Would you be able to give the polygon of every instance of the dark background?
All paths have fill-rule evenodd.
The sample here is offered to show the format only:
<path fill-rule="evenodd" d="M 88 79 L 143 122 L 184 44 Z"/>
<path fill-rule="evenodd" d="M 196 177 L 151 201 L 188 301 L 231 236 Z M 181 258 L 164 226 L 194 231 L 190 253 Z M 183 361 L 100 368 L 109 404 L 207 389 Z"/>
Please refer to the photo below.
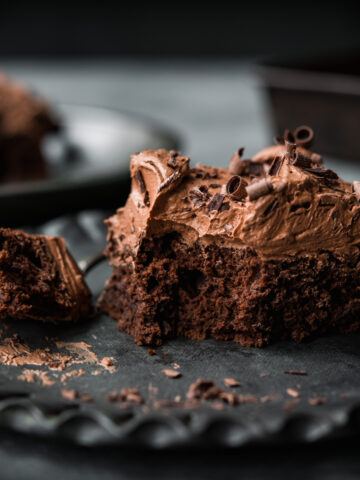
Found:
<path fill-rule="evenodd" d="M 0 56 L 52 56 L 165 56 L 170 55 L 183 56 L 220 55 L 245 57 L 263 55 L 279 55 L 294 56 L 308 54 L 339 53 L 358 49 L 360 45 L 359 17 L 356 11 L 356 2 L 343 1 L 295 2 L 268 2 L 262 1 L 240 2 L 223 2 L 188 5 L 182 2 L 168 2 L 162 5 L 154 2 L 53 2 L 19 1 L 1 2 L 0 21 Z"/>

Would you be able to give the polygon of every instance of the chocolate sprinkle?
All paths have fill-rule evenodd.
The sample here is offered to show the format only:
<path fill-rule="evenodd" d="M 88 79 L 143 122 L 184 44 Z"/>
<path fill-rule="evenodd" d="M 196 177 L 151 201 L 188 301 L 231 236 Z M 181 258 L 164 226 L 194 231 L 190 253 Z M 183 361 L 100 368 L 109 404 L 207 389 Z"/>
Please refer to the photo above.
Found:
<path fill-rule="evenodd" d="M 242 200 L 246 198 L 247 194 L 245 187 L 248 185 L 246 181 L 239 176 L 237 175 L 230 178 L 226 185 L 226 191 L 229 197 L 233 200 Z"/>
<path fill-rule="evenodd" d="M 257 199 L 272 192 L 273 188 L 272 184 L 270 180 L 266 178 L 263 179 L 246 187 L 246 190 L 250 200 L 252 201 Z"/>
<path fill-rule="evenodd" d="M 209 211 L 219 211 L 222 205 L 224 198 L 225 198 L 224 195 L 217 193 L 212 197 L 212 198 L 210 202 L 209 203 Z"/>
<path fill-rule="evenodd" d="M 277 175 L 285 159 L 278 156 L 272 161 L 268 174 L 272 176 Z"/>
<path fill-rule="evenodd" d="M 146 189 L 146 187 L 142 172 L 139 170 L 137 170 L 134 176 L 134 177 L 137 181 L 139 185 L 141 193 L 145 193 Z"/>

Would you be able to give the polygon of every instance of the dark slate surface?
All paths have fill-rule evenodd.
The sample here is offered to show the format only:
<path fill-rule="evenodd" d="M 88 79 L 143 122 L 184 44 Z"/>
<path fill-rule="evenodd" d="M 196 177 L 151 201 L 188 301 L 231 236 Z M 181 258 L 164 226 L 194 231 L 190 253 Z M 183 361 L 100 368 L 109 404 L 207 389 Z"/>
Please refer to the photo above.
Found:
<path fill-rule="evenodd" d="M 6 335 L 16 332 L 33 348 L 48 346 L 47 336 L 61 341 L 84 342 L 90 345 L 99 358 L 109 356 L 115 359 L 116 372 L 91 375 L 98 367 L 86 364 L 78 366 L 85 370 L 85 375 L 68 379 L 66 387 L 90 394 L 95 399 L 92 404 L 64 401 L 59 393 L 64 386 L 59 380 L 54 386 L 44 387 L 36 383 L 26 383 L 17 379 L 24 367 L 0 366 L 1 397 L 0 404 L 0 424 L 14 431 L 62 439 L 80 445 L 97 446 L 105 444 L 131 446 L 140 445 L 160 449 L 180 446 L 186 448 L 194 446 L 203 447 L 215 446 L 236 447 L 251 444 L 281 444 L 311 442 L 337 437 L 347 438 L 360 432 L 360 359 L 358 353 L 360 345 L 360 335 L 349 335 L 324 337 L 302 345 L 289 342 L 279 343 L 263 349 L 248 349 L 234 343 L 211 340 L 198 342 L 182 339 L 173 340 L 156 349 L 156 355 L 150 357 L 146 347 L 136 346 L 130 336 L 117 331 L 116 323 L 105 315 L 100 315 L 79 324 L 61 327 L 25 322 L 8 322 L 9 328 Z M 223 378 L 230 377 L 238 379 L 241 385 L 235 391 L 240 394 L 252 395 L 259 399 L 268 395 L 278 394 L 280 398 L 264 403 L 243 404 L 236 407 L 227 406 L 223 411 L 217 411 L 208 403 L 193 411 L 180 408 L 154 409 L 153 400 L 171 400 L 178 394 L 184 399 L 190 384 L 200 377 L 213 380 L 223 388 Z M 77 259 L 84 258 L 103 247 L 105 236 L 102 212 L 87 212 L 75 217 L 65 217 L 42 227 L 43 232 L 64 236 Z M 150 411 L 138 407 L 125 411 L 105 400 L 107 393 L 126 387 L 138 387 Z M 110 272 L 109 268 L 104 262 L 89 274 L 88 281 L 96 298 Z M 174 362 L 180 365 L 181 378 L 171 381 L 163 376 L 162 369 L 171 368 Z M 286 408 L 290 399 L 287 388 L 296 389 L 300 394 L 299 403 L 290 409 Z M 309 405 L 309 399 L 317 396 L 326 397 L 325 405 Z M 285 370 L 306 370 L 307 376 L 286 375 Z M 158 388 L 157 394 L 149 394 L 149 386 Z M 65 373 L 76 368 L 68 367 Z"/>

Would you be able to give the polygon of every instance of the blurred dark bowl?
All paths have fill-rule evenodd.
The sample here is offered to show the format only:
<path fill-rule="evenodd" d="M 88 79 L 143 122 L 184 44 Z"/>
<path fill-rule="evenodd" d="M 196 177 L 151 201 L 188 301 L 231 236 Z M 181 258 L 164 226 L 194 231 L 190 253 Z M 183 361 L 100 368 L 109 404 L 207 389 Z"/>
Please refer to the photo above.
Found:
<path fill-rule="evenodd" d="M 270 103 L 274 127 L 274 133 L 279 134 L 286 128 L 292 129 L 299 125 L 308 124 L 314 129 L 316 136 L 316 151 L 335 157 L 347 158 L 353 160 L 360 160 L 360 53 L 319 58 L 305 61 L 299 60 L 280 60 L 263 63 L 259 69 Z"/>

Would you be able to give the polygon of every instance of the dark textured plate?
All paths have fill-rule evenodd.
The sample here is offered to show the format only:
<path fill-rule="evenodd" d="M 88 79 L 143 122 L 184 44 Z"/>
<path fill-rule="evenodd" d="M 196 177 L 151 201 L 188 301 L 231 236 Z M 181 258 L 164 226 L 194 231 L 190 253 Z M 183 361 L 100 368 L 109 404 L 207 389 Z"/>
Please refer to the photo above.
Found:
<path fill-rule="evenodd" d="M 55 380 L 55 385 L 45 387 L 38 383 L 27 383 L 18 379 L 24 368 L 41 370 L 45 367 L 30 366 L 0 366 L 0 427 L 26 433 L 65 439 L 82 445 L 97 446 L 101 444 L 142 445 L 158 448 L 201 446 L 223 446 L 230 447 L 263 443 L 313 442 L 335 437 L 343 438 L 360 432 L 360 335 L 326 337 L 301 345 L 285 342 L 262 349 L 243 348 L 237 344 L 211 340 L 200 342 L 179 339 L 171 341 L 156 349 L 156 355 L 150 356 L 146 348 L 135 345 L 131 337 L 117 331 L 116 323 L 104 314 L 74 326 L 58 327 L 22 322 L 5 322 L 10 328 L 2 335 L 7 337 L 16 331 L 32 349 L 48 345 L 47 336 L 65 342 L 87 342 L 99 358 L 109 356 L 115 359 L 116 373 L 110 373 L 104 370 L 98 375 L 92 375 L 99 366 L 88 364 L 79 365 L 85 372 L 81 377 L 70 377 L 64 385 L 55 376 L 56 372 L 48 372 L 49 377 Z M 221 411 L 214 409 L 210 401 L 195 409 L 171 408 L 154 408 L 154 399 L 171 400 L 178 394 L 184 398 L 189 386 L 199 377 L 215 380 L 217 385 L 224 388 L 223 379 L 227 377 L 237 378 L 242 385 L 232 390 L 244 395 L 254 395 L 259 403 L 245 403 L 235 407 L 227 406 Z M 79 260 L 104 246 L 105 233 L 102 212 L 87 212 L 74 217 L 65 217 L 43 226 L 43 233 L 65 235 L 71 250 Z M 137 387 L 146 401 L 146 408 L 139 406 L 124 410 L 104 400 L 107 394 L 125 387 Z M 96 297 L 111 270 L 103 263 L 89 274 L 88 280 Z M 94 398 L 94 403 L 64 400 L 60 395 L 61 388 L 76 389 L 80 394 L 87 392 Z M 173 367 L 173 363 L 179 364 L 182 378 L 170 380 L 164 377 L 161 369 Z M 285 375 L 284 370 L 307 370 L 307 376 Z M 323 405 L 310 405 L 309 399 L 320 397 L 327 399 Z M 290 387 L 300 393 L 297 400 L 286 392 Z M 260 399 L 275 394 L 279 396 L 263 404 Z M 74 370 L 75 365 L 64 372 Z"/>
<path fill-rule="evenodd" d="M 14 184 L 0 185 L 0 198 L 1 204 L 0 221 L 3 225 L 13 223 L 15 218 L 17 225 L 31 221 L 39 223 L 39 219 L 79 210 L 83 208 L 114 208 L 122 203 L 127 195 L 129 173 L 129 157 L 133 152 L 145 149 L 159 148 L 178 149 L 179 141 L 176 135 L 168 129 L 145 117 L 111 109 L 81 105 L 60 104 L 56 106 L 63 124 L 62 134 L 46 139 L 43 150 L 49 165 L 50 175 L 46 180 L 23 182 Z"/>

